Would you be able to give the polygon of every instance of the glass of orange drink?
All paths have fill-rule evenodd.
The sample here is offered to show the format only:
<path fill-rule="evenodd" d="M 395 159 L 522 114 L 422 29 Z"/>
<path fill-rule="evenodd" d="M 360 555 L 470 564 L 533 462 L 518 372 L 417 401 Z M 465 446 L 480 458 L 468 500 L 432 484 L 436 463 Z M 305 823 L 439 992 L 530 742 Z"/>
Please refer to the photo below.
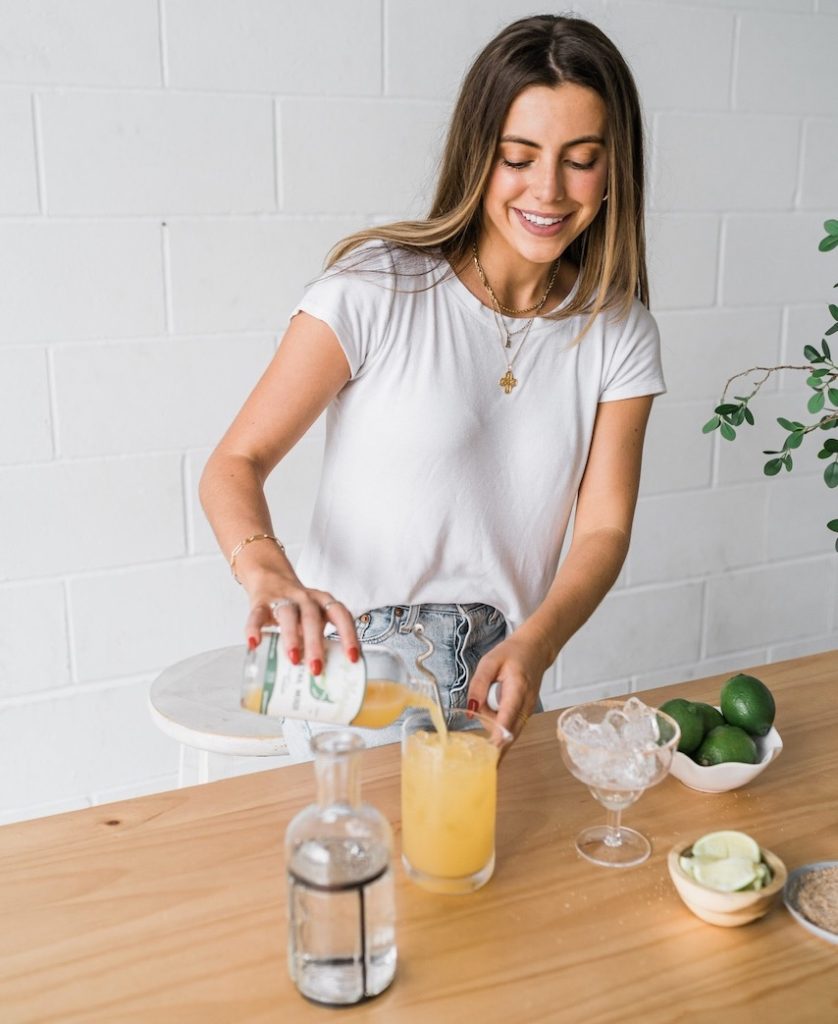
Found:
<path fill-rule="evenodd" d="M 487 715 L 452 709 L 446 716 L 446 734 L 438 732 L 429 712 L 421 710 L 410 713 L 402 726 L 402 861 L 409 878 L 421 887 L 433 892 L 459 894 L 475 891 L 490 879 L 495 866 L 495 828 L 498 761 L 502 751 L 512 741 L 512 734 Z"/>

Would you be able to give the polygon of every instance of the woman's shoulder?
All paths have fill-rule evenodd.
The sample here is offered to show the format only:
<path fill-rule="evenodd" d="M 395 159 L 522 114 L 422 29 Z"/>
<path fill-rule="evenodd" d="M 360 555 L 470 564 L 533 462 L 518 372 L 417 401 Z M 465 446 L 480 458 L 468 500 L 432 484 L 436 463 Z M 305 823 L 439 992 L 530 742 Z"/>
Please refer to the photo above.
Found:
<path fill-rule="evenodd" d="M 344 275 L 401 289 L 413 281 L 423 285 L 428 277 L 446 268 L 447 264 L 442 254 L 433 250 L 414 249 L 383 239 L 372 239 L 357 246 L 342 256 L 326 270 L 325 276 Z"/>

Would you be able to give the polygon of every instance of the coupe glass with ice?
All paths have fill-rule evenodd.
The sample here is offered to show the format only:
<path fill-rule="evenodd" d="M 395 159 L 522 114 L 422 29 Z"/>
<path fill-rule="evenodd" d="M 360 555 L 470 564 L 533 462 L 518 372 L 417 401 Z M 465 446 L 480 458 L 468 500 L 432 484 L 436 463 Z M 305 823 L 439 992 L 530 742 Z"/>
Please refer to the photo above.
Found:
<path fill-rule="evenodd" d="M 603 700 L 569 708 L 559 716 L 557 731 L 563 759 L 573 775 L 588 786 L 592 794 L 607 810 L 607 824 L 584 829 L 576 838 L 577 851 L 595 864 L 614 867 L 626 867 L 640 864 L 650 856 L 651 846 L 648 840 L 635 830 L 620 825 L 621 811 L 638 799 L 645 789 L 661 781 L 668 772 L 681 735 L 678 725 L 670 716 L 632 697 L 626 700 Z"/>

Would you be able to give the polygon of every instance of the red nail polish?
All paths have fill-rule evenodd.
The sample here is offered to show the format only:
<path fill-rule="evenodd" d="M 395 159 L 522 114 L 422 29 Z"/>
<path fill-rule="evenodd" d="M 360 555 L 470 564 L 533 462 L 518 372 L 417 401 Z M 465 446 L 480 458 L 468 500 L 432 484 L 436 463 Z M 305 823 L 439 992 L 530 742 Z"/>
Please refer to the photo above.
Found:
<path fill-rule="evenodd" d="M 289 659 L 293 665 L 299 665 L 301 661 L 301 654 L 300 649 L 295 647 L 289 650 L 288 655 Z"/>
<path fill-rule="evenodd" d="M 357 648 L 353 647 L 348 650 L 347 655 L 350 662 L 354 664 L 358 661 L 360 655 Z"/>
<path fill-rule="evenodd" d="M 321 659 L 313 659 L 310 663 L 311 673 L 314 677 L 319 677 L 322 673 L 323 668 Z"/>
<path fill-rule="evenodd" d="M 252 636 L 248 638 L 247 645 L 249 651 L 253 651 L 259 644 L 259 640 L 255 637 Z"/>
<path fill-rule="evenodd" d="M 477 700 L 473 698 L 468 700 L 467 709 L 470 712 L 477 712 L 479 708 L 479 704 Z"/>

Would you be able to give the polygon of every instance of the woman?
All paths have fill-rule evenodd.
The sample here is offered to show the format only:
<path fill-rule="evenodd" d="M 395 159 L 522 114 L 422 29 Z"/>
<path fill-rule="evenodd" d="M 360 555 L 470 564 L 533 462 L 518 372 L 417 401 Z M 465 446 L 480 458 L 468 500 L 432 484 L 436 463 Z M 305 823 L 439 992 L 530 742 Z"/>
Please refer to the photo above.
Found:
<path fill-rule="evenodd" d="M 477 58 L 464 81 L 450 127 L 435 196 L 428 218 L 358 232 L 334 247 L 325 274 L 304 293 L 275 357 L 206 466 L 200 497 L 222 547 L 250 598 L 247 641 L 257 643 L 262 625 L 278 621 L 289 658 L 320 674 L 324 627 L 336 628 L 349 658 L 358 659 L 358 640 L 395 646 L 409 663 L 425 648 L 412 629 L 419 621 L 438 648 L 430 664 L 450 705 L 484 709 L 490 683 L 501 682 L 498 720 L 517 734 L 538 705 L 542 675 L 612 586 L 626 557 L 638 488 L 644 433 L 653 395 L 663 391 L 657 330 L 648 310 L 643 221 L 644 184 L 641 115 L 632 76 L 616 48 L 596 27 L 580 19 L 542 15 L 517 21 L 500 33 Z M 328 407 L 325 461 L 311 533 L 296 571 L 275 538 L 262 487 L 268 474 Z M 574 503 L 573 539 L 560 567 L 559 556 Z"/>

